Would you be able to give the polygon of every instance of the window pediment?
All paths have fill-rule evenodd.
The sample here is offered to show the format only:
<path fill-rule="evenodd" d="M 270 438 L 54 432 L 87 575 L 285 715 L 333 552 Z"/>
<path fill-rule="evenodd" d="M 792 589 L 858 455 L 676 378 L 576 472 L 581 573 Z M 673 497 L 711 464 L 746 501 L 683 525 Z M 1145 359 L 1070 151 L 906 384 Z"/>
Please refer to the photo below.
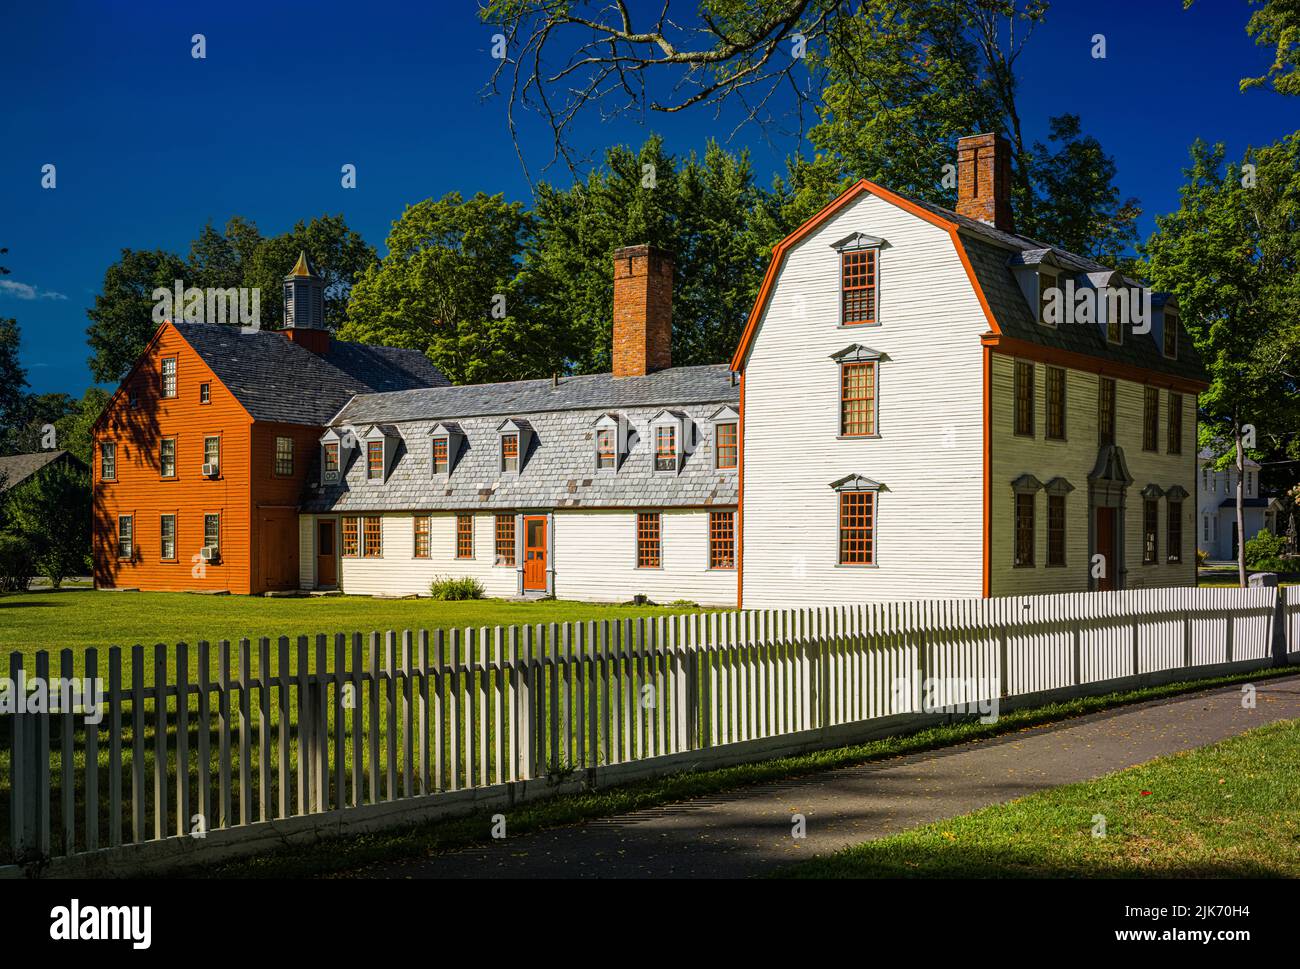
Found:
<path fill-rule="evenodd" d="M 836 242 L 831 244 L 831 248 L 841 252 L 854 249 L 873 248 L 885 248 L 889 245 L 886 240 L 860 232 L 856 232 Z"/>
<path fill-rule="evenodd" d="M 851 474 L 830 483 L 830 487 L 837 492 L 850 491 L 875 491 L 889 490 L 881 483 L 857 474 Z"/>
<path fill-rule="evenodd" d="M 874 350 L 868 347 L 854 343 L 829 356 L 838 363 L 846 363 L 865 362 L 890 359 L 882 352 Z"/>
<path fill-rule="evenodd" d="M 1048 481 L 1043 487 L 1048 494 L 1055 495 L 1067 495 L 1075 489 L 1074 486 L 1063 477 L 1057 476 Z"/>
<path fill-rule="evenodd" d="M 1018 494 L 1034 494 L 1045 486 L 1033 474 L 1025 473 L 1012 480 L 1011 485 L 1014 492 Z"/>

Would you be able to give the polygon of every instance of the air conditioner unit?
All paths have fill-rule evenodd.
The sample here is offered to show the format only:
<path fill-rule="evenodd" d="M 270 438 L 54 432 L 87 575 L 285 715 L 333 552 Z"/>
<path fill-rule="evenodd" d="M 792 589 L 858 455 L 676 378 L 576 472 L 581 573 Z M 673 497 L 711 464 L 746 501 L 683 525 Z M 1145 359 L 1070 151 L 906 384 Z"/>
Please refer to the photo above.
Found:
<path fill-rule="evenodd" d="M 339 471 L 335 470 L 327 470 L 323 472 L 323 480 L 325 484 L 336 484 L 339 480 Z"/>
<path fill-rule="evenodd" d="M 205 561 L 213 561 L 217 556 L 217 547 L 208 545 L 201 548 L 200 555 L 201 559 Z"/>
<path fill-rule="evenodd" d="M 217 477 L 219 469 L 218 464 L 214 462 L 215 463 L 204 463 L 202 467 L 202 475 L 205 477 Z"/>

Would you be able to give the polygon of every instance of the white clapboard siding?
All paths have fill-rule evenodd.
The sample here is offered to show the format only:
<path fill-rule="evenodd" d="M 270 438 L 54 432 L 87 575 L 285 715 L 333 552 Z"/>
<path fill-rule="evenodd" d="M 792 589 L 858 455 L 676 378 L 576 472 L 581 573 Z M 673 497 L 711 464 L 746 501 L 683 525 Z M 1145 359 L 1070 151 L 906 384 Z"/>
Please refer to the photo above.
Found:
<path fill-rule="evenodd" d="M 745 370 L 743 603 L 747 607 L 842 603 L 914 597 L 979 595 L 982 591 L 983 350 L 979 338 L 989 325 L 947 232 L 869 194 L 850 204 L 790 251 L 776 281 Z M 831 355 L 856 342 L 887 355 L 878 365 L 878 439 L 838 440 L 840 371 Z M 879 254 L 879 326 L 839 326 L 840 271 L 838 253 L 830 246 L 856 231 L 882 238 L 888 243 Z M 877 567 L 838 567 L 837 496 L 828 484 L 853 473 L 882 483 L 876 527 Z"/>
<path fill-rule="evenodd" d="M 316 517 L 311 515 L 300 515 L 299 522 L 299 585 L 300 589 L 308 590 L 316 588 L 316 578 L 317 560 L 315 544 L 316 540 Z"/>
<path fill-rule="evenodd" d="M 661 515 L 661 569 L 637 569 L 637 512 L 626 510 L 563 511 L 555 513 L 552 558 L 555 570 L 555 594 L 559 598 L 589 601 L 627 601 L 637 594 L 647 595 L 652 601 L 663 602 L 685 599 L 704 605 L 735 606 L 737 575 L 735 569 L 709 570 L 709 514 L 708 510 L 662 510 Z"/>
<path fill-rule="evenodd" d="M 429 558 L 416 558 L 414 554 L 414 515 L 404 512 L 383 514 L 382 519 L 382 556 L 376 557 L 340 558 L 342 590 L 349 594 L 383 596 L 428 595 L 431 582 L 438 577 L 474 577 L 482 583 L 486 595 L 493 597 L 514 596 L 519 589 L 516 567 L 495 565 L 495 516 L 489 512 L 474 515 L 474 558 L 458 560 L 455 556 L 455 515 L 447 513 L 433 514 L 431 524 L 431 554 Z"/>
<path fill-rule="evenodd" d="M 1066 441 L 1046 440 L 1046 365 L 1034 364 L 1034 437 L 1014 435 L 1014 357 L 994 353 L 992 363 L 992 443 L 991 466 L 992 525 L 991 594 L 995 596 L 1080 591 L 1089 589 L 1089 516 L 1088 477 L 1098 458 L 1098 375 L 1066 369 Z M 1131 589 L 1194 585 L 1197 540 L 1195 396 L 1183 395 L 1182 455 L 1167 454 L 1167 390 L 1162 389 L 1157 452 L 1142 451 L 1144 388 L 1140 383 L 1116 380 L 1116 443 L 1122 448 L 1133 483 L 1128 489 L 1125 508 L 1125 587 Z M 1035 498 L 1035 566 L 1014 567 L 1014 499 L 1011 482 L 1026 472 L 1045 484 L 1059 475 L 1075 487 L 1066 499 L 1066 567 L 1047 567 L 1047 500 L 1042 491 Z M 1167 503 L 1159 500 L 1158 564 L 1142 564 L 1142 488 L 1154 483 L 1163 489 L 1180 484 L 1189 495 L 1183 502 L 1182 563 L 1167 563 Z"/>
<path fill-rule="evenodd" d="M 1004 703 L 1027 703 L 1263 667 L 1277 659 L 1300 664 L 1300 597 L 1285 589 L 1164 588 L 1014 597 L 915 600 L 781 611 L 757 610 L 529 626 L 287 637 L 131 649 L 129 670 L 119 647 L 82 656 L 12 653 L 5 667 L 14 681 L 105 677 L 93 700 L 42 708 L 0 715 L 1 796 L 9 802 L 9 823 L 0 834 L 0 877 L 21 877 L 23 864 L 115 849 L 112 872 L 126 875 L 144 844 L 175 838 L 187 863 L 200 863 L 213 830 L 254 840 L 267 820 L 285 837 L 308 815 L 355 811 L 403 799 L 434 813 L 444 792 L 490 789 L 494 798 L 552 789 L 575 770 L 595 770 L 598 782 L 617 783 L 621 764 L 649 776 L 693 766 L 761 758 L 791 746 L 835 746 L 869 734 L 824 730 L 898 716 L 875 731 L 904 732 L 934 722 L 916 715 L 941 713 L 995 718 Z M 776 745 L 736 749 L 735 743 L 781 737 Z M 131 725 L 130 765 L 125 765 L 120 736 Z M 545 778 L 545 783 L 507 791 L 505 783 Z"/>

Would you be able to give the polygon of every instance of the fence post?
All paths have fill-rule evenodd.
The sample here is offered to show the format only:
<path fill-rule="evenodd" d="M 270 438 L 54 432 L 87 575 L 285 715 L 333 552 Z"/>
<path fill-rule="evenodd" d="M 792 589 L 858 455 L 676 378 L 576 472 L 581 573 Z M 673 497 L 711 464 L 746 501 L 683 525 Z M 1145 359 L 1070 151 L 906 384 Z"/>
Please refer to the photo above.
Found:
<path fill-rule="evenodd" d="M 1226 649 L 1225 662 L 1229 663 L 1233 662 L 1234 647 L 1234 613 L 1230 610 L 1226 610 L 1227 621 L 1226 638 Z"/>
<path fill-rule="evenodd" d="M 1276 596 L 1273 610 L 1270 620 L 1270 638 L 1272 661 L 1272 667 L 1279 667 L 1287 665 L 1288 654 L 1287 615 L 1287 592 L 1286 587 L 1280 585 L 1275 590 Z"/>
<path fill-rule="evenodd" d="M 516 651 L 514 658 L 518 667 L 518 688 L 515 692 L 515 707 L 514 714 L 518 735 L 518 761 L 517 775 L 520 780 L 532 780 L 535 757 L 535 748 L 533 698 L 534 667 L 533 662 L 533 626 L 527 623 L 523 628 L 522 654 Z"/>
<path fill-rule="evenodd" d="M 1184 639 L 1183 650 L 1183 664 L 1186 669 L 1192 666 L 1192 648 L 1191 621 L 1190 610 L 1185 610 L 1183 624 Z"/>
<path fill-rule="evenodd" d="M 1140 674 L 1139 635 L 1140 623 L 1139 616 L 1135 614 L 1133 618 L 1132 627 L 1132 674 L 1135 678 Z"/>
<path fill-rule="evenodd" d="M 1007 697 L 1009 693 L 1009 660 L 1008 633 L 1006 625 L 1002 624 L 997 628 L 998 648 L 998 664 L 1000 697 Z"/>
<path fill-rule="evenodd" d="M 22 863 L 35 853 L 38 779 L 37 763 L 36 718 L 47 714 L 34 715 L 24 712 L 28 695 L 22 654 L 14 651 L 10 656 L 10 678 L 18 692 L 12 719 L 11 801 L 10 811 L 11 848 L 14 862 Z"/>

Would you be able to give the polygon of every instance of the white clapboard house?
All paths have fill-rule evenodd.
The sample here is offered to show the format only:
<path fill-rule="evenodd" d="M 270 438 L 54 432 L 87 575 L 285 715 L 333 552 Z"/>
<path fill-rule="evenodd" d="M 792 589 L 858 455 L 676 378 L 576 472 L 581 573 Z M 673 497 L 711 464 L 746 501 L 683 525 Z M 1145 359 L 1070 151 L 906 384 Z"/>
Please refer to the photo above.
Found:
<path fill-rule="evenodd" d="M 731 365 L 671 367 L 672 258 L 646 245 L 615 253 L 612 374 L 354 396 L 329 424 L 301 518 L 301 585 L 366 594 L 422 594 L 434 577 L 476 575 L 490 594 L 623 601 L 635 596 L 754 608 L 924 597 L 983 596 L 1194 585 L 1197 514 L 1196 395 L 1206 383 L 1190 342 L 1180 332 L 1174 302 L 1095 262 L 1016 234 L 1011 224 L 1008 147 L 998 136 L 980 135 L 959 142 L 957 212 L 919 203 L 862 180 L 779 244 Z"/>

